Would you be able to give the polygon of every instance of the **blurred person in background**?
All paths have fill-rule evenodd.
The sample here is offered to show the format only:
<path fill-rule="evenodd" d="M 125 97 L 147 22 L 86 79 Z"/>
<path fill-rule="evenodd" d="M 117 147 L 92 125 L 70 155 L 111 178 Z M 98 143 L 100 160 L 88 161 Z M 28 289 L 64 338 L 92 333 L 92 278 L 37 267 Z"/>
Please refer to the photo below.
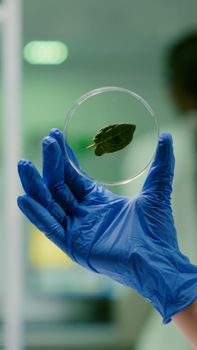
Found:
<path fill-rule="evenodd" d="M 197 268 L 181 251 L 185 252 L 184 246 L 178 244 L 171 207 L 171 197 L 174 168 L 174 160 L 172 140 L 169 134 L 161 134 L 158 143 L 156 154 L 146 179 L 138 196 L 130 198 L 115 195 L 92 180 L 78 174 L 68 161 L 65 150 L 66 146 L 74 163 L 77 162 L 68 145 L 65 146 L 63 134 L 57 129 L 53 129 L 43 141 L 43 177 L 41 177 L 32 163 L 26 160 L 21 160 L 18 167 L 21 180 L 26 195 L 19 197 L 18 204 L 20 208 L 33 224 L 76 262 L 95 272 L 104 274 L 135 290 L 151 303 L 163 318 L 165 324 L 169 323 L 172 319 L 183 332 L 193 345 L 197 349 Z M 196 108 L 195 100 L 196 92 L 190 89 L 194 84 L 180 78 L 181 63 L 176 64 L 178 51 L 185 52 L 181 45 L 176 47 L 170 58 L 171 77 L 172 91 L 181 110 L 190 111 Z M 174 138 L 180 141 L 179 147 L 183 168 L 184 181 L 181 185 L 188 191 L 187 184 L 191 171 L 187 162 L 193 149 L 187 149 L 187 136 L 180 133 Z M 194 244 L 197 235 L 193 236 L 192 224 L 195 232 L 196 227 L 190 214 L 190 220 L 184 233 L 189 246 Z M 158 345 L 154 342 L 153 347 L 144 333 L 145 345 L 138 345 L 139 350 L 167 347 L 167 338 Z M 193 202 L 183 196 L 180 202 L 183 212 L 183 220 L 188 221 L 187 210 L 190 211 Z M 188 250 L 188 255 L 195 259 L 194 255 Z M 190 192 L 194 197 L 194 186 Z M 196 254 L 197 246 L 195 242 L 194 250 Z M 154 328 L 154 338 L 158 328 Z M 189 141 L 193 140 L 191 131 Z M 161 323 L 159 318 L 155 326 Z M 176 150 L 178 141 L 175 141 Z M 183 131 L 187 133 L 184 126 Z"/>
<path fill-rule="evenodd" d="M 175 168 L 175 175 L 173 187 L 173 209 L 181 250 L 190 257 L 193 263 L 197 265 L 197 32 L 193 32 L 183 37 L 174 44 L 169 51 L 167 57 L 167 76 L 170 96 L 176 107 L 178 112 L 178 117 L 175 121 L 174 127 L 170 125 L 170 130 L 173 136 L 176 163 Z M 173 323 L 167 327 L 163 327 L 156 312 L 152 312 L 146 323 L 137 345 L 136 350 L 160 350 L 168 348 L 173 349 L 190 350 L 191 346 L 184 339 Z"/>

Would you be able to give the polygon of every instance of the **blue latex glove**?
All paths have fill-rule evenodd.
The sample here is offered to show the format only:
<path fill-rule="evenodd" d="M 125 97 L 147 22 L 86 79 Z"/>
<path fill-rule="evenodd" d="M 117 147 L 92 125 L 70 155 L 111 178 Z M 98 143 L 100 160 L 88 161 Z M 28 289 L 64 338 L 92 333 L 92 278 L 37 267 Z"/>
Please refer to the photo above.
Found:
<path fill-rule="evenodd" d="M 174 167 L 174 159 L 171 135 L 161 133 L 155 157 L 142 190 L 138 197 L 129 199 L 112 193 L 98 184 L 78 174 L 71 166 L 66 156 L 64 138 L 62 132 L 54 128 L 43 141 L 43 179 L 30 161 L 20 160 L 18 168 L 20 177 L 26 195 L 19 197 L 18 204 L 20 208 L 30 221 L 61 249 L 78 263 L 89 269 L 98 273 L 104 274 L 121 283 L 135 289 L 157 309 L 163 317 L 164 324 L 169 322 L 172 316 L 192 303 L 197 297 L 197 269 L 179 250 L 170 202 Z M 73 153 L 72 160 L 76 162 Z"/>

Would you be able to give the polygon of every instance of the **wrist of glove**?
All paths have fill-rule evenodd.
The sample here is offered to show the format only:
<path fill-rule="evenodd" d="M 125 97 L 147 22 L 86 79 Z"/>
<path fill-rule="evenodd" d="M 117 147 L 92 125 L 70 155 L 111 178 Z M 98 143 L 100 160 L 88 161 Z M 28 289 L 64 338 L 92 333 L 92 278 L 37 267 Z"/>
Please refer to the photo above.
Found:
<path fill-rule="evenodd" d="M 165 324 L 169 323 L 174 315 L 188 306 L 195 300 L 197 299 L 197 267 L 191 264 L 188 258 L 179 252 L 172 249 L 167 248 L 167 252 L 165 252 L 165 247 L 158 252 L 157 253 L 152 245 L 145 248 L 140 246 L 136 247 L 136 251 L 129 256 L 126 274 L 126 279 L 127 285 L 135 289 L 147 300 L 153 305 L 163 318 L 163 323 Z M 147 280 L 143 277 L 147 275 Z"/>
<path fill-rule="evenodd" d="M 113 241 L 114 246 L 114 258 L 108 259 L 109 252 L 104 249 L 105 244 L 109 236 L 108 229 L 102 231 L 102 235 L 96 239 L 94 244 L 88 251 L 85 262 L 80 260 L 80 251 L 75 255 L 76 261 L 94 272 L 103 274 L 135 290 L 142 296 L 151 303 L 154 308 L 159 312 L 163 319 L 163 323 L 166 324 L 170 322 L 173 315 L 184 309 L 197 299 L 197 267 L 191 264 L 190 260 L 184 255 L 180 251 L 174 236 L 170 237 L 169 242 L 164 240 L 163 237 L 155 236 L 153 231 L 151 239 L 141 236 L 141 238 L 132 234 L 128 236 L 128 231 L 131 226 L 132 216 L 134 210 L 136 220 L 140 215 L 137 208 L 138 197 L 134 202 L 125 203 L 121 211 L 116 210 L 113 214 L 116 218 L 113 231 L 114 237 Z M 121 250 L 116 251 L 116 245 L 114 243 L 121 239 Z M 125 231 L 119 230 L 123 224 L 129 226 Z M 77 251 L 76 247 L 80 245 L 76 241 L 73 247 L 73 251 Z M 101 255 L 100 245 L 104 246 Z M 105 212 L 109 220 L 109 213 Z M 121 222 L 124 216 L 125 223 Z"/>

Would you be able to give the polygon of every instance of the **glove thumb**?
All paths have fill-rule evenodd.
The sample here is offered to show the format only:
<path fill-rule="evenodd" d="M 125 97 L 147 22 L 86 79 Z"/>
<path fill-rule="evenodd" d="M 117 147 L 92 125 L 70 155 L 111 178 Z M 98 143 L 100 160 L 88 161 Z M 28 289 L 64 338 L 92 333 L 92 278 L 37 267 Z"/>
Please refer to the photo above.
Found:
<path fill-rule="evenodd" d="M 155 157 L 153 161 L 147 177 L 144 184 L 142 191 L 144 194 L 152 196 L 155 198 L 155 196 L 161 199 L 170 200 L 172 189 L 172 185 L 174 173 L 174 168 L 175 162 L 173 150 L 173 141 L 171 135 L 166 133 L 160 134 L 156 152 Z"/>

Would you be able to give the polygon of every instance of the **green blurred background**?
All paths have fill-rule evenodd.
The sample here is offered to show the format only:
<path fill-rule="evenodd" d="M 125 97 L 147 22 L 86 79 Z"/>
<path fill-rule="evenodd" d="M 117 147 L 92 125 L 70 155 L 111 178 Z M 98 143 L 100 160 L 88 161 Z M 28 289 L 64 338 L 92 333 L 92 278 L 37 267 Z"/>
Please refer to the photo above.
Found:
<path fill-rule="evenodd" d="M 41 171 L 41 140 L 53 126 L 63 128 L 67 111 L 74 101 L 89 90 L 102 86 L 121 86 L 137 92 L 149 102 L 158 118 L 161 130 L 173 131 L 177 121 L 175 117 L 177 113 L 168 95 L 168 86 L 166 76 L 165 59 L 168 47 L 178 38 L 197 27 L 197 4 L 196 0 L 87 0 L 24 0 L 22 4 L 23 24 L 23 47 L 32 40 L 58 40 L 66 44 L 69 51 L 68 58 L 60 65 L 33 65 L 23 59 L 22 96 L 22 114 L 21 118 L 22 128 L 23 157 L 32 160 Z M 26 349 L 76 349 L 122 349 L 136 349 L 140 338 L 144 336 L 144 330 L 150 317 L 151 307 L 133 292 L 101 276 L 95 275 L 75 265 L 50 243 L 24 219 L 24 245 L 25 289 L 24 297 L 25 345 Z M 131 184 L 121 188 L 113 188 L 116 192 L 127 195 L 132 192 L 131 187 L 137 192 L 138 186 Z M 0 228 L 0 245 L 3 252 L 5 234 L 2 224 Z M 1 280 L 4 274 L 3 259 L 5 253 L 0 256 Z M 7 184 L 1 181 L 1 193 L 3 197 Z M 0 304 L 3 304 L 4 289 L 2 283 Z M 0 318 L 3 331 L 3 315 L 0 307 Z M 183 342 L 181 349 L 185 350 L 190 348 Z M 140 350 L 148 350 L 148 346 L 141 345 Z M 3 213 L 3 203 L 1 203 L 1 213 Z M 123 163 L 119 170 L 124 171 Z M 173 332 L 173 342 L 176 337 Z M 186 252 L 190 253 L 189 246 Z"/>

